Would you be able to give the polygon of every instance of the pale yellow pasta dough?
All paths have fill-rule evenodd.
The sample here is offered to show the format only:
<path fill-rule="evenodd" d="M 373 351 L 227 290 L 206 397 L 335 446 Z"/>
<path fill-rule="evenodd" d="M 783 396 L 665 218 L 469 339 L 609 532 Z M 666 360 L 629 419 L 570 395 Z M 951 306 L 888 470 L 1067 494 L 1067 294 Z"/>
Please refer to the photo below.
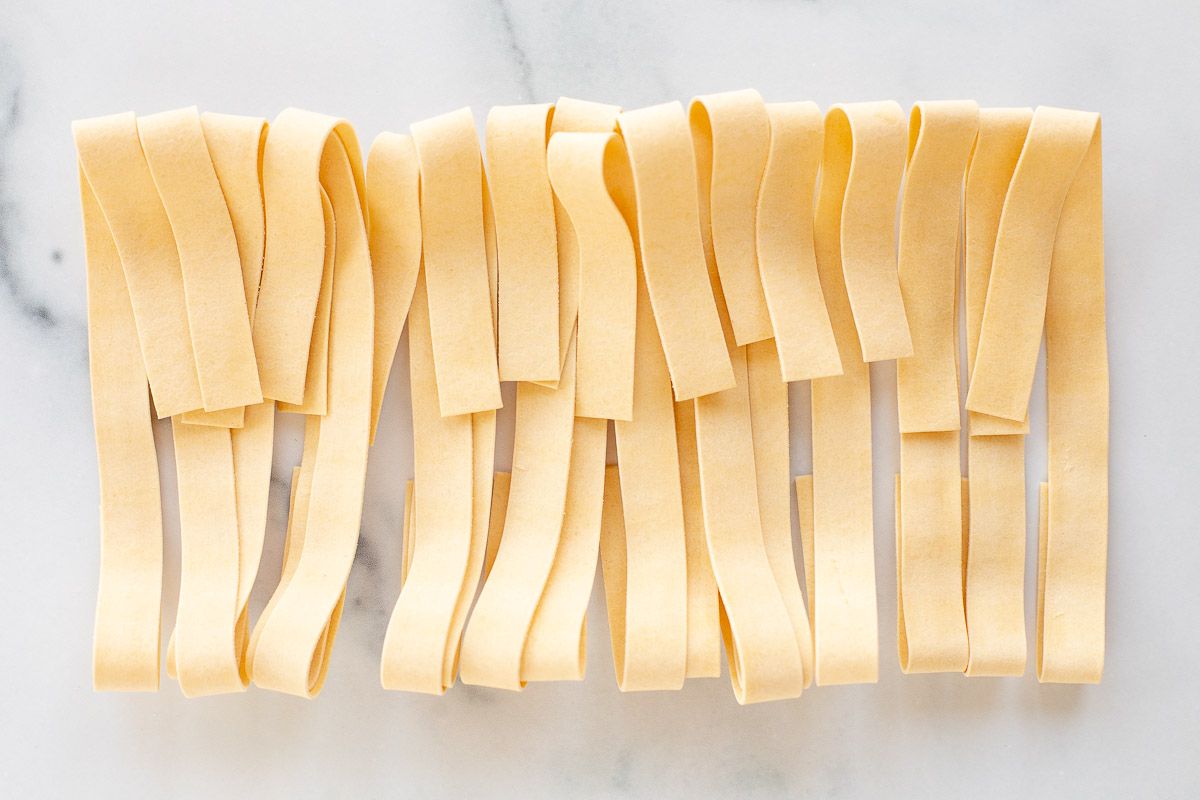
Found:
<path fill-rule="evenodd" d="M 511 480 L 511 473 L 497 471 L 494 476 L 488 534 L 481 580 L 485 581 L 489 575 L 496 556 L 503 533 L 504 518 L 507 511 L 507 505 Z"/>
<path fill-rule="evenodd" d="M 320 191 L 322 155 L 328 147 L 340 149 L 346 152 L 356 194 L 365 215 L 366 199 L 359 146 L 352 127 L 343 120 L 290 107 L 282 112 L 271 125 L 263 156 L 263 182 L 266 228 L 265 257 L 253 330 L 253 341 L 264 398 L 296 404 L 304 402 L 311 339 L 324 268 L 324 225 Z"/>
<path fill-rule="evenodd" d="M 384 395 L 399 341 L 411 304 L 421 259 L 421 230 L 419 192 L 419 171 L 415 147 L 411 136 L 382 132 L 373 142 L 368 155 L 366 174 L 370 245 L 375 295 L 375 334 L 371 438 L 374 442 Z"/>
<path fill-rule="evenodd" d="M 420 167 L 421 215 L 424 264 L 434 361 L 440 412 L 444 417 L 495 409 L 501 406 L 494 321 L 491 309 L 489 272 L 484 229 L 482 163 L 471 110 L 465 108 L 411 125 Z"/>
<path fill-rule="evenodd" d="M 93 685 L 96 690 L 157 691 L 159 684 L 160 630 L 163 554 L 163 535 L 157 459 L 152 430 L 146 375 L 120 256 L 102 211 L 81 168 L 79 177 L 87 263 L 88 329 L 89 364 L 100 489 L 100 565 L 93 647 Z"/>
<path fill-rule="evenodd" d="M 203 407 L 188 324 L 182 274 L 174 237 L 141 147 L 133 113 L 125 113 L 73 122 L 72 126 L 79 162 L 119 253 L 155 411 L 159 419 Z"/>
<path fill-rule="evenodd" d="M 743 345 L 769 338 L 773 333 L 757 262 L 755 231 L 756 200 L 770 145 L 770 123 L 765 105 L 758 92 L 748 89 L 695 97 L 689 107 L 689 118 L 697 171 L 701 228 L 706 247 L 715 261 L 730 320 L 735 344 Z"/>
<path fill-rule="evenodd" d="M 770 127 L 770 147 L 758 195 L 755 224 L 758 268 L 779 358 L 782 379 L 788 382 L 842 374 L 841 362 L 819 280 L 813 242 L 813 201 L 823 145 L 823 129 L 821 112 L 813 102 L 766 104 Z"/>
<path fill-rule="evenodd" d="M 551 103 L 492 107 L 486 121 L 486 152 L 488 179 L 495 218 L 497 252 L 501 275 L 499 283 L 499 379 L 506 381 L 557 381 L 562 367 L 559 351 L 559 322 L 558 259 L 553 199 L 547 168 L 547 147 L 554 107 Z"/>
<path fill-rule="evenodd" d="M 260 403 L 263 399 L 258 379 L 238 249 L 231 218 L 207 148 L 197 108 L 193 107 L 138 118 L 137 125 L 143 151 L 171 226 L 181 267 L 188 320 L 204 411 L 216 411 Z"/>
<path fill-rule="evenodd" d="M 619 114 L 618 122 L 629 156 L 636 192 L 636 236 L 640 250 L 639 265 L 643 271 L 677 402 L 733 387 L 734 379 L 710 283 L 707 278 L 698 206 L 696 168 L 687 121 L 680 103 L 674 102 Z"/>

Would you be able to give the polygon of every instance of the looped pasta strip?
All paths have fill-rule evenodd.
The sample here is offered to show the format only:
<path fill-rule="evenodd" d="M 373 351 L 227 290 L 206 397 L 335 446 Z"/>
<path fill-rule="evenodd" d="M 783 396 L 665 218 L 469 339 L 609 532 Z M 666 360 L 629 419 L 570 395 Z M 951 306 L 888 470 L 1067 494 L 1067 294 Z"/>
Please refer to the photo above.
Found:
<path fill-rule="evenodd" d="M 968 462 L 970 507 L 965 576 L 965 605 L 969 645 L 968 676 L 1022 675 L 1027 659 L 1024 606 L 1024 579 L 1026 524 L 1024 434 L 1028 429 L 1028 419 L 1021 423 L 969 412 Z M 968 170 L 965 197 L 965 281 L 968 375 L 973 369 L 1002 205 L 1030 123 L 1032 109 L 981 109 L 979 134 Z"/>
<path fill-rule="evenodd" d="M 897 361 L 897 394 L 901 436 L 897 545 L 898 639 L 901 668 L 906 672 L 963 671 L 967 666 L 968 648 L 963 595 L 963 528 L 958 368 L 958 247 L 964 175 L 978 128 L 978 106 L 972 101 L 919 102 L 912 110 L 905 187 L 901 203 L 898 271 L 913 343 L 913 356 Z"/>
<path fill-rule="evenodd" d="M 813 200 L 823 144 L 822 114 L 814 103 L 768 103 L 766 107 L 770 125 L 770 147 L 757 198 L 756 237 L 758 268 L 765 300 L 769 311 L 783 380 L 788 382 L 842 374 L 842 366 L 818 276 L 813 240 Z"/>
<path fill-rule="evenodd" d="M 677 402 L 732 388 L 734 379 L 710 283 L 707 278 L 697 199 L 696 167 L 687 122 L 681 104 L 674 102 L 619 114 L 618 122 L 629 156 L 636 193 L 637 235 L 641 263 Z"/>
<path fill-rule="evenodd" d="M 1020 422 L 1026 415 L 1047 307 L 1047 292 L 1056 235 L 1065 201 L 1097 130 L 1098 114 L 1039 106 L 1034 113 L 1023 148 L 1008 188 L 998 229 L 984 311 L 966 405 L 969 410 Z"/>
<path fill-rule="evenodd" d="M 366 176 L 370 245 L 375 293 L 375 339 L 372 400 L 371 442 L 375 438 L 384 396 L 399 340 L 409 312 L 421 261 L 421 231 L 419 193 L 419 171 L 415 147 L 411 137 L 392 133 L 380 133 L 369 150 Z"/>
<path fill-rule="evenodd" d="M 183 280 L 173 233 L 141 148 L 134 115 L 127 113 L 73 122 L 73 129 L 79 162 L 119 254 L 155 412 L 160 419 L 203 407 L 186 310 Z"/>
<path fill-rule="evenodd" d="M 367 205 L 358 143 L 352 127 L 342 120 L 289 107 L 274 120 L 266 143 L 263 161 L 263 181 L 266 227 L 265 256 L 253 333 L 263 397 L 297 405 L 304 403 L 315 319 L 324 271 L 324 220 L 320 191 L 322 182 L 321 165 L 326 157 L 340 150 L 346 152 L 359 204 L 365 211 Z"/>
<path fill-rule="evenodd" d="M 301 696 L 313 696 L 320 688 L 336 629 L 349 570 L 356 550 L 363 495 L 371 412 L 374 306 L 364 209 L 358 189 L 361 170 L 354 167 L 354 154 L 339 146 L 325 149 L 321 169 L 337 232 L 329 349 L 328 413 L 319 420 L 319 437 L 313 462 L 312 483 L 304 525 L 304 538 L 292 580 L 278 590 L 279 597 L 272 613 L 260 619 L 253 674 L 256 685 Z"/>
<path fill-rule="evenodd" d="M 579 282 L 575 413 L 580 417 L 629 420 L 632 414 L 636 305 L 636 262 L 632 237 L 619 207 L 610 192 L 629 186 L 628 164 L 619 136 L 606 133 L 562 133 L 553 135 L 547 154 L 549 175 L 556 197 L 568 218 L 577 246 Z"/>
<path fill-rule="evenodd" d="M 140 117 L 137 127 L 145 156 L 172 228 L 181 267 L 188 320 L 203 405 L 210 412 L 256 404 L 263 400 L 258 378 L 237 244 L 232 223 L 205 141 L 198 112 L 195 107 Z"/>
<path fill-rule="evenodd" d="M 411 125 L 420 166 L 421 216 L 424 264 L 440 414 L 450 416 L 496 409 L 501 406 L 495 331 L 491 306 L 484 228 L 482 164 L 471 111 L 466 108 Z"/>
<path fill-rule="evenodd" d="M 896 271 L 895 238 L 896 202 L 905 165 L 905 123 L 902 110 L 895 102 L 836 104 L 825 117 L 825 161 L 838 160 L 837 171 L 845 171 L 840 232 L 842 273 L 861 347 L 861 359 L 868 362 L 912 356 L 913 348 Z"/>
<path fill-rule="evenodd" d="M 568 342 L 576 327 L 580 296 L 581 267 L 579 246 L 573 224 L 559 198 L 554 196 L 554 204 L 558 267 L 558 296 L 560 372 L 565 363 Z M 610 133 L 616 129 L 617 115 L 621 109 L 617 106 L 561 97 L 555 105 L 550 127 L 551 139 L 558 133 Z M 554 381 L 538 382 L 552 389 L 557 383 L 557 377 Z M 579 387 L 577 374 L 577 400 Z"/>
<path fill-rule="evenodd" d="M 518 383 L 512 477 L 508 497 L 502 537 L 492 569 L 474 608 L 461 644 L 461 673 L 464 683 L 518 690 L 525 685 L 522 664 L 528 634 L 554 562 L 562 530 L 571 460 L 575 405 L 573 353 L 568 353 L 567 366 L 555 390 L 524 382 Z"/>
<path fill-rule="evenodd" d="M 823 685 L 877 681 L 878 670 L 878 642 L 873 543 L 870 383 L 868 365 L 863 361 L 842 266 L 843 217 L 854 213 L 843 205 L 850 168 L 847 111 L 835 109 L 827 114 L 821 180 L 814 226 L 814 244 L 820 280 L 843 367 L 843 375 L 811 380 L 811 399 L 813 468 L 812 485 L 812 585 L 809 597 L 814 633 L 815 683 Z"/>
<path fill-rule="evenodd" d="M 499 375 L 503 381 L 557 381 L 561 370 L 558 333 L 559 322 L 557 245 L 552 193 L 547 170 L 547 147 L 554 108 L 551 104 L 492 107 L 486 123 L 486 152 L 489 184 L 494 213 L 501 278 L 499 282 Z"/>
<path fill-rule="evenodd" d="M 1104 662 L 1108 508 L 1108 452 L 1109 388 L 1106 337 L 1103 243 L 1101 129 L 1098 115 L 1072 112 L 1093 122 L 1086 152 L 1063 204 L 1053 248 L 1046 307 L 1046 348 L 1048 416 L 1048 482 L 1042 503 L 1045 525 L 1039 549 L 1038 679 L 1043 682 L 1095 683 L 1101 680 Z"/>
<path fill-rule="evenodd" d="M 100 571 L 93 644 L 93 685 L 96 690 L 157 691 L 159 683 L 160 630 L 163 537 L 157 459 L 153 436 L 145 370 L 120 256 L 100 206 L 81 168 L 80 187 L 87 265 L 89 363 L 100 488 Z"/>
<path fill-rule="evenodd" d="M 489 521 L 489 502 L 492 489 L 495 413 L 442 416 L 439 407 L 424 269 L 420 272 L 409 317 L 409 336 L 414 444 L 414 486 L 411 529 L 404 555 L 407 565 L 401 591 L 387 628 L 381 665 L 381 680 L 383 688 L 441 694 L 454 682 L 458 667 L 459 642 L 470 601 L 474 596 L 484 559 Z"/>
<path fill-rule="evenodd" d="M 689 106 L 690 125 L 699 181 L 701 228 L 706 248 L 713 253 L 736 345 L 744 345 L 772 337 L 773 333 L 757 261 L 755 238 L 756 198 L 770 148 L 770 121 L 761 96 L 753 89 L 696 97 Z"/>
<path fill-rule="evenodd" d="M 620 471 L 607 467 L 601 542 L 601 559 L 618 686 L 623 691 L 680 689 L 686 676 L 688 645 L 688 596 L 687 555 L 670 378 L 643 277 L 639 271 L 633 411 L 632 420 L 614 422 Z"/>

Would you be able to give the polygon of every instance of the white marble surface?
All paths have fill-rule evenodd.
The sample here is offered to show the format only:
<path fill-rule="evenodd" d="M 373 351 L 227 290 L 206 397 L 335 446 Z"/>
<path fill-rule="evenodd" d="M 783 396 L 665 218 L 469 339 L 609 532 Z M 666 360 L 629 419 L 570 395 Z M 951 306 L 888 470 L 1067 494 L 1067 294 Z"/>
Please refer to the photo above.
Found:
<path fill-rule="evenodd" d="M 1200 797 L 1200 683 L 1190 671 L 1200 659 L 1200 541 L 1196 533 L 1200 440 L 1196 418 L 1200 227 L 1198 7 L 1192 2 L 1026 1 L 998 3 L 728 2 L 361 2 L 342 12 L 316 2 L 105 3 L 5 0 L 0 6 L 0 407 L 3 420 L 0 559 L 0 600 L 8 618 L 0 672 L 0 793 L 10 797 L 406 796 L 633 797 Z M 601 603 L 592 599 L 588 682 L 530 687 L 522 696 L 458 686 L 443 698 L 389 694 L 378 688 L 378 654 L 397 585 L 402 484 L 412 471 L 405 380 L 394 381 L 370 469 L 361 545 L 327 688 L 315 703 L 260 692 L 185 702 L 169 680 L 156 696 L 95 695 L 89 688 L 90 635 L 97 566 L 97 491 L 87 384 L 82 246 L 69 120 L 132 108 L 145 113 L 195 103 L 206 109 L 269 115 L 292 103 L 349 117 L 363 138 L 467 103 L 476 107 L 572 95 L 634 106 L 749 85 L 771 99 L 857 100 L 975 97 L 984 105 L 1058 104 L 1103 111 L 1112 389 L 1112 482 L 1108 665 L 1101 687 L 1038 686 L 1035 680 L 968 680 L 952 675 L 901 677 L 896 658 L 891 476 L 898 464 L 892 368 L 876 367 L 876 503 L 881 673 L 879 685 L 817 689 L 798 702 L 738 708 L 724 680 L 695 682 L 679 693 L 622 696 L 615 688 Z M 169 533 L 165 631 L 173 617 L 178 555 L 170 462 L 164 459 Z M 1028 457 L 1030 486 L 1044 475 L 1044 414 L 1038 388 Z M 277 575 L 285 488 L 277 481 L 264 574 Z M 795 468 L 808 466 L 805 392 L 796 387 Z M 297 456 L 300 428 L 289 424 L 275 466 L 281 477 Z M 1032 634 L 1034 548 L 1030 547 L 1027 596 Z"/>

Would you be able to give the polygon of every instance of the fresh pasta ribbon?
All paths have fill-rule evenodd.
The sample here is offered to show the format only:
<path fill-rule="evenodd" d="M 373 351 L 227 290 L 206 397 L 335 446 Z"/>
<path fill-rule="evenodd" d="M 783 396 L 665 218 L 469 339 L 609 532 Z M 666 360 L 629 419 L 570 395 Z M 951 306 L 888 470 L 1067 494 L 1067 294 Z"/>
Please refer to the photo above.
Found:
<path fill-rule="evenodd" d="M 964 179 L 971 150 L 978 131 L 979 107 L 972 101 L 919 102 L 913 107 L 909 128 L 909 154 L 900 214 L 898 273 L 913 344 L 913 355 L 896 362 L 901 468 L 899 477 L 897 527 L 898 646 L 901 666 L 905 672 L 964 671 L 968 663 L 968 645 L 963 593 L 963 527 L 958 366 L 958 249 Z"/>
<path fill-rule="evenodd" d="M 79 162 L 118 253 L 134 317 L 139 344 L 157 416 L 161 419 L 203 407 L 187 316 L 182 273 L 172 230 L 142 150 L 133 113 L 128 113 L 77 121 L 72 124 Z"/>
<path fill-rule="evenodd" d="M 420 167 L 421 219 L 425 277 L 440 414 L 450 416 L 492 410 L 501 407 L 494 314 L 492 308 L 484 225 L 482 162 L 471 110 L 465 108 L 411 125 Z"/>
<path fill-rule="evenodd" d="M 501 541 L 488 578 L 475 605 L 461 646 L 461 673 L 464 683 L 516 690 L 524 687 L 523 658 L 529 631 L 550 574 L 561 537 L 571 463 L 575 404 L 573 351 L 568 353 L 567 366 L 554 390 L 526 382 L 518 383 L 512 478 L 509 491 Z"/>
<path fill-rule="evenodd" d="M 576 345 L 576 414 L 581 417 L 629 420 L 632 415 L 636 308 L 636 259 L 631 232 L 612 193 L 631 192 L 628 162 L 619 136 L 609 133 L 567 133 L 553 135 L 547 154 L 549 176 L 558 203 L 569 220 L 578 266 L 578 333 Z M 632 197 L 620 201 L 632 209 Z"/>
<path fill-rule="evenodd" d="M 374 303 L 360 167 L 356 168 L 353 153 L 342 147 L 325 147 L 319 168 L 332 210 L 336 234 L 329 348 L 328 413 L 320 418 L 302 544 L 290 582 L 277 588 L 274 609 L 259 619 L 253 665 L 253 682 L 265 688 L 310 697 L 320 690 L 344 600 L 345 585 L 357 545 L 363 495 L 371 417 Z"/>
<path fill-rule="evenodd" d="M 820 110 L 813 102 L 796 103 L 772 103 L 765 105 L 770 125 L 770 145 L 757 200 L 755 228 L 758 268 L 770 317 L 783 380 L 788 382 L 842 374 L 841 362 L 818 276 L 813 239 L 813 201 L 823 145 L 823 128 Z"/>
<path fill-rule="evenodd" d="M 421 233 L 418 160 L 411 136 L 382 132 L 373 142 L 368 154 L 366 178 L 370 247 L 375 295 L 375 323 L 371 431 L 371 442 L 375 440 L 384 396 L 396 351 L 410 308 L 421 261 Z"/>
<path fill-rule="evenodd" d="M 1018 422 L 969 412 L 969 437 L 967 442 L 969 522 L 967 539 L 964 596 L 969 645 L 968 676 L 1023 675 L 1027 658 L 1024 604 L 1026 516 L 1024 433 L 1028 431 L 1028 419 Z M 996 239 L 1004 198 L 1028 131 L 1033 109 L 981 109 L 979 133 L 968 170 L 965 195 L 965 297 L 968 375 L 973 371 Z"/>
<path fill-rule="evenodd" d="M 851 169 L 850 114 L 891 118 L 891 104 L 851 109 L 836 107 L 826 114 L 822 172 L 814 224 L 814 245 L 820 281 L 843 368 L 843 375 L 811 380 L 812 452 L 813 457 L 810 604 L 814 638 L 814 677 L 817 685 L 876 682 L 878 674 L 878 644 L 872 499 L 870 379 L 847 290 L 849 274 L 843 270 L 843 230 L 862 230 L 862 223 L 846 225 L 857 209 L 844 203 Z"/>
<path fill-rule="evenodd" d="M 576 328 L 580 298 L 581 278 L 580 246 L 571 219 L 556 194 L 553 198 L 558 262 L 558 299 L 560 371 L 564 367 L 568 343 Z M 617 117 L 621 109 L 617 106 L 564 97 L 560 97 L 555 105 L 550 127 L 550 139 L 560 133 L 611 133 L 616 129 Z M 551 389 L 557 384 L 556 380 L 539 382 Z M 577 374 L 577 401 L 579 387 Z"/>
<path fill-rule="evenodd" d="M 547 149 L 554 106 L 549 104 L 492 107 L 486 121 L 486 151 L 488 180 L 495 219 L 496 243 L 501 274 L 499 284 L 499 374 L 502 381 L 557 381 L 563 366 L 559 351 L 559 271 L 553 199 L 547 168 Z"/>
<path fill-rule="evenodd" d="M 674 102 L 619 114 L 618 125 L 628 151 L 636 197 L 636 234 L 640 252 L 639 263 L 644 274 L 676 401 L 687 400 L 733 387 L 734 377 L 706 270 L 700 223 L 695 162 L 688 125 L 681 104 Z"/>
<path fill-rule="evenodd" d="M 136 123 L 144 154 L 173 233 L 181 268 L 186 309 L 204 411 L 235 409 L 262 402 L 235 231 L 207 147 L 197 108 L 193 107 L 141 117 Z"/>
<path fill-rule="evenodd" d="M 1099 683 L 1104 666 L 1108 509 L 1109 378 L 1107 356 L 1104 277 L 1101 132 L 1099 115 L 1082 112 L 1061 112 L 1090 120 L 1091 134 L 1084 134 L 1085 125 L 1072 126 L 1072 133 L 1089 142 L 1062 207 L 1056 233 L 1048 285 L 1045 326 L 1046 342 L 1048 429 L 1048 480 L 1040 501 L 1045 523 L 1039 542 L 1039 612 L 1037 674 L 1040 682 Z"/>
<path fill-rule="evenodd" d="M 842 273 L 864 362 L 911 357 L 913 348 L 896 269 L 895 240 L 896 202 L 905 165 L 905 121 L 901 108 L 892 101 L 833 105 L 825 117 L 825 164 L 836 158 L 838 172 L 845 171 L 841 202 L 843 209 L 840 231 Z"/>
<path fill-rule="evenodd" d="M 157 457 L 153 437 L 145 367 L 119 253 L 103 211 L 81 167 L 79 174 L 87 267 L 89 364 L 100 489 L 100 570 L 93 640 L 93 687 L 98 691 L 156 691 L 159 687 L 163 538 Z"/>
<path fill-rule="evenodd" d="M 358 142 L 351 125 L 339 119 L 290 107 L 281 112 L 272 124 L 263 154 L 263 184 L 266 230 L 265 255 L 253 331 L 253 342 L 264 397 L 296 405 L 305 403 L 314 326 L 324 274 L 326 245 L 321 189 L 326 179 L 320 174 L 327 158 L 337 158 L 338 152 L 345 152 L 362 215 L 366 214 L 367 203 Z"/>
<path fill-rule="evenodd" d="M 706 249 L 715 261 L 735 343 L 740 346 L 770 338 L 773 333 L 757 259 L 755 236 L 756 199 L 766 164 L 770 145 L 770 120 L 762 97 L 753 89 L 695 97 L 689 107 L 689 119 L 699 181 L 701 229 Z"/>
<path fill-rule="evenodd" d="M 600 551 L 618 687 L 623 691 L 679 689 L 687 674 L 688 644 L 688 561 L 670 375 L 643 278 L 639 271 L 638 286 L 634 390 L 632 419 L 614 421 L 619 468 L 607 467 Z"/>

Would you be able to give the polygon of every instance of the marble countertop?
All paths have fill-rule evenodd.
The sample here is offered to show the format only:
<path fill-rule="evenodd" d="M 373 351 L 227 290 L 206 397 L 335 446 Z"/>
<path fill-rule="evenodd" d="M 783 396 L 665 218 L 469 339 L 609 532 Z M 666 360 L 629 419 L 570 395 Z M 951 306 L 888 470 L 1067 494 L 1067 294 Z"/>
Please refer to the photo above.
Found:
<path fill-rule="evenodd" d="M 672 0 L 668 2 L 360 2 L 336 12 L 329 3 L 4 1 L 0 6 L 0 408 L 3 419 L 0 560 L 0 601 L 9 619 L 0 671 L 0 783 L 9 797 L 407 796 L 634 797 L 1194 797 L 1200 795 L 1200 683 L 1190 671 L 1200 659 L 1200 538 L 1196 534 L 1200 433 L 1196 414 L 1200 243 L 1200 58 L 1195 43 L 1200 7 L 1191 2 L 1033 1 L 990 3 Z M 327 688 L 313 703 L 263 692 L 185 702 L 170 680 L 157 695 L 96 695 L 90 689 L 90 639 L 98 559 L 97 492 L 87 376 L 83 255 L 70 119 L 131 109 L 146 113 L 180 106 L 272 116 L 289 104 L 347 116 L 363 139 L 469 103 L 480 121 L 490 105 L 575 96 L 635 106 L 753 85 L 769 100 L 976 99 L 983 105 L 1060 104 L 1104 113 L 1108 289 L 1112 382 L 1112 489 L 1107 672 L 1099 687 L 1039 686 L 1033 678 L 994 680 L 945 675 L 902 677 L 897 663 L 891 477 L 898 465 L 893 367 L 875 365 L 875 497 L 881 662 L 878 685 L 813 689 L 801 701 L 738 708 L 726 680 L 695 681 L 676 694 L 623 695 L 616 691 L 601 596 L 593 596 L 586 683 L 532 686 L 520 695 L 458 686 L 441 698 L 385 693 L 378 685 L 378 662 L 386 621 L 398 590 L 402 489 L 412 470 L 405 368 L 397 368 L 371 460 L 360 547 Z M 281 426 L 267 553 L 255 601 L 260 608 L 279 565 L 288 468 L 298 457 L 300 425 Z M 165 632 L 174 616 L 178 553 L 172 466 L 165 455 L 162 470 L 168 526 Z M 1044 392 L 1038 380 L 1027 459 L 1030 486 L 1045 476 Z M 805 390 L 793 387 L 795 472 L 808 468 Z M 1032 636 L 1035 547 L 1029 547 L 1026 598 Z M 502 425 L 500 453 L 511 438 L 511 418 Z M 160 451 L 169 454 L 169 430 L 158 429 Z"/>

